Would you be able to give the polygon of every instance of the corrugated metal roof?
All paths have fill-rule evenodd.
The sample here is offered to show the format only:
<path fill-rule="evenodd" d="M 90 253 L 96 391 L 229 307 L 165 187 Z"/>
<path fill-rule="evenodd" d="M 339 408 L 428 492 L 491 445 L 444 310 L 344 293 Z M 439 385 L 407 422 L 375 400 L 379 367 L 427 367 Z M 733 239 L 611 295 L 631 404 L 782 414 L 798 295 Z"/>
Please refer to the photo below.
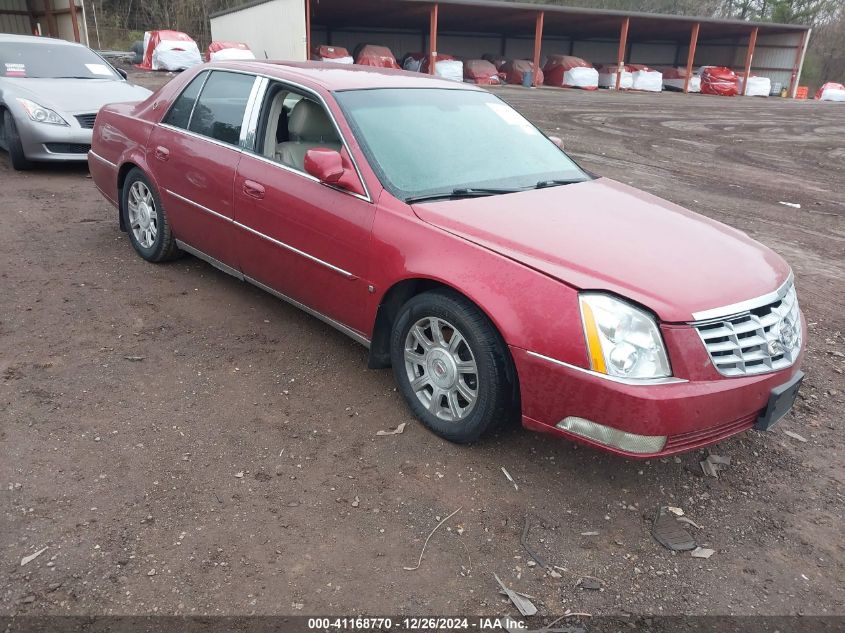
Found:
<path fill-rule="evenodd" d="M 760 35 L 807 31 L 807 25 L 782 24 L 704 17 L 571 7 L 543 3 L 507 2 L 500 0 L 439 0 L 438 28 L 440 32 L 493 33 L 508 35 L 533 35 L 536 13 L 541 10 L 545 12 L 544 31 L 545 35 L 576 36 L 583 38 L 618 37 L 621 22 L 630 17 L 629 39 L 642 41 L 653 39 L 687 41 L 693 24 L 700 23 L 700 40 L 748 35 L 753 28 L 758 27 Z M 312 20 L 313 25 L 339 29 L 358 27 L 427 31 L 430 0 L 311 0 Z M 212 14 L 212 18 L 274 0 L 254 0 L 238 7 Z"/>

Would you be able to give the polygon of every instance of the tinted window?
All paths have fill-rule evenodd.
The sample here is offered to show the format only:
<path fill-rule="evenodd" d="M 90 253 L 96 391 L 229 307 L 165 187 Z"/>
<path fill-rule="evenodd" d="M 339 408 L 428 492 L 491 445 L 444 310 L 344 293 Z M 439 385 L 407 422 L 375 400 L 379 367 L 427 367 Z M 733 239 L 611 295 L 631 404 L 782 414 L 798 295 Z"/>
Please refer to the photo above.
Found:
<path fill-rule="evenodd" d="M 198 75 L 188 86 L 174 103 L 164 119 L 163 122 L 180 128 L 187 129 L 190 117 L 194 104 L 205 79 L 207 73 L 203 72 Z"/>
<path fill-rule="evenodd" d="M 238 145 L 246 106 L 255 78 L 255 76 L 217 71 L 212 73 L 205 85 L 195 108 L 188 129 L 193 132 L 233 145 Z"/>
<path fill-rule="evenodd" d="M 36 43 L 17 42 L 11 43 L 0 43 L 0 77 L 37 78 L 72 78 L 118 80 L 123 80 L 107 62 L 88 48 L 58 43 L 54 44 L 45 38 L 44 42 Z"/>

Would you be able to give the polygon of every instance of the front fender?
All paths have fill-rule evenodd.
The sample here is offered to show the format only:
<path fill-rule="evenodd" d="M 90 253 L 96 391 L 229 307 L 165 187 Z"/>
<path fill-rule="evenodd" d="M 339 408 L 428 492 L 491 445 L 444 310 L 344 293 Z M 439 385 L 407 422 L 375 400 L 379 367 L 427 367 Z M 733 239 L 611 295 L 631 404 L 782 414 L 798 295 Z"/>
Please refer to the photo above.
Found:
<path fill-rule="evenodd" d="M 424 222 L 415 216 L 407 206 L 391 197 L 383 195 L 373 228 L 371 278 L 376 291 L 369 307 L 373 325 L 379 308 L 390 288 L 404 280 L 415 279 L 430 280 L 454 289 L 475 303 L 491 320 L 508 345 L 532 351 L 586 368 L 588 364 L 578 303 L 578 290 L 522 264 Z"/>

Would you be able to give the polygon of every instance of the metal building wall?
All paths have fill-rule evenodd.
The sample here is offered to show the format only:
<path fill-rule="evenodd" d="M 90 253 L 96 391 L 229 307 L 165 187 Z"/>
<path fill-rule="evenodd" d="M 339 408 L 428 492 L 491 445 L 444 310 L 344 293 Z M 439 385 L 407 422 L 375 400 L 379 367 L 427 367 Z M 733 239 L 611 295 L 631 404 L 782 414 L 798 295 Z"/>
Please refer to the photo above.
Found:
<path fill-rule="evenodd" d="M 303 0 L 271 0 L 214 17 L 210 19 L 211 36 L 213 40 L 228 40 L 244 42 L 249 46 L 257 58 L 302 61 L 307 59 L 306 48 L 305 6 Z"/>
<path fill-rule="evenodd" d="M 24 15 L 11 15 L 2 13 L 3 10 L 8 11 L 27 11 L 26 0 L 0 0 L 0 33 L 9 33 L 26 35 L 31 34 L 29 18 Z"/>

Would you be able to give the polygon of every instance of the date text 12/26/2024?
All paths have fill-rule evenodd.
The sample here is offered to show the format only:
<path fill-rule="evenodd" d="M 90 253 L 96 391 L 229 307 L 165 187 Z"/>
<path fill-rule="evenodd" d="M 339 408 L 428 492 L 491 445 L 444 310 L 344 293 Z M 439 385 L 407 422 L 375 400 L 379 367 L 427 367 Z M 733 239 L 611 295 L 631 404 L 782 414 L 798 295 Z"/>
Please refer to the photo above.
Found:
<path fill-rule="evenodd" d="M 357 631 L 427 631 L 444 630 L 509 631 L 526 629 L 526 623 L 509 617 L 427 617 L 401 617 L 397 618 L 383 617 L 319 617 L 309 618 L 307 622 L 307 629 L 313 631 L 336 631 L 340 630 Z"/>

